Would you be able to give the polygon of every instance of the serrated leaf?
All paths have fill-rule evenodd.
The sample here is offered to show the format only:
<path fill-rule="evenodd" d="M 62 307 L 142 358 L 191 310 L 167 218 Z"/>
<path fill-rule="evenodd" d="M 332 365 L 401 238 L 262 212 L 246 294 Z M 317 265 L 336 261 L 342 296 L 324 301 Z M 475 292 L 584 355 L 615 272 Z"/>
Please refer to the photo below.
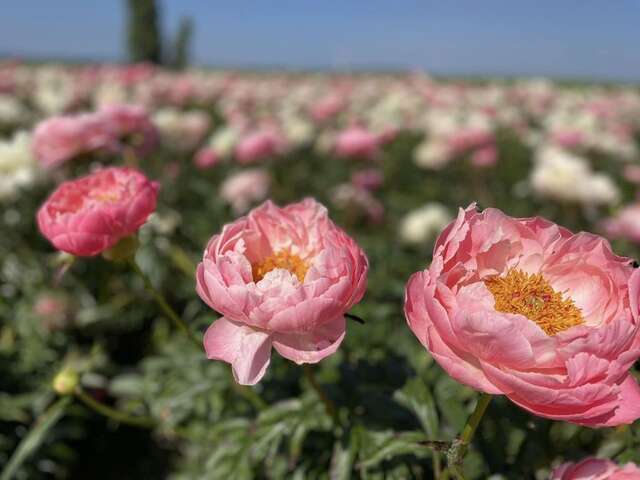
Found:
<path fill-rule="evenodd" d="M 415 378 L 408 381 L 402 389 L 395 392 L 393 397 L 396 401 L 416 414 L 424 430 L 431 439 L 435 439 L 438 435 L 439 429 L 439 422 L 435 402 L 427 386 L 418 378 Z"/>

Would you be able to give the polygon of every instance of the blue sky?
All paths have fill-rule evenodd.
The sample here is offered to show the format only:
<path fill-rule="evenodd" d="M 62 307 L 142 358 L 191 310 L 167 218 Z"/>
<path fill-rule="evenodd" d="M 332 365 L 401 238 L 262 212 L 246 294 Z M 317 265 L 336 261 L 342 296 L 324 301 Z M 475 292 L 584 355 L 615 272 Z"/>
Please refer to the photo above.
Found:
<path fill-rule="evenodd" d="M 533 1 L 499 0 L 386 0 L 235 0 L 161 0 L 163 29 L 173 35 L 181 15 L 192 16 L 195 22 L 193 53 L 196 62 L 211 65 L 236 66 L 281 66 L 293 68 L 417 68 L 442 74 L 544 75 L 640 81 L 640 0 L 537 0 Z M 5 55 L 75 57 L 117 60 L 125 58 L 125 0 L 3 0 L 0 18 L 0 53 Z"/>

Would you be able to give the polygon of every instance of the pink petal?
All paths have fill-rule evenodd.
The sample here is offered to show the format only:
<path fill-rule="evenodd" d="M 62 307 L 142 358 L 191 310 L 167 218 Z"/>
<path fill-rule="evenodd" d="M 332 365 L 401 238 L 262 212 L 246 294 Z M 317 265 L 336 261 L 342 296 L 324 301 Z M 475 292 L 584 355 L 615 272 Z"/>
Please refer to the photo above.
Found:
<path fill-rule="evenodd" d="M 273 338 L 273 345 L 280 355 L 299 364 L 308 363 L 316 363 L 335 352 L 342 342 L 345 336 L 346 328 L 345 318 L 341 316 L 305 334 L 275 334 Z"/>
<path fill-rule="evenodd" d="M 207 330 L 204 337 L 204 346 L 207 354 L 207 358 L 221 360 L 231 364 L 236 382 L 243 385 L 254 385 L 263 377 L 270 362 L 271 339 L 268 333 L 250 328 L 250 327 L 232 322 L 223 317 L 213 323 Z"/>

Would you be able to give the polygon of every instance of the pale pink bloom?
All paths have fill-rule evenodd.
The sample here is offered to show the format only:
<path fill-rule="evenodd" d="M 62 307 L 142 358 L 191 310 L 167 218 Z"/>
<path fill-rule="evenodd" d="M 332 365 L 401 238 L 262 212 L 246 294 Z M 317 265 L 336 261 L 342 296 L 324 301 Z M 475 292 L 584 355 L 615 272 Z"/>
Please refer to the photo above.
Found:
<path fill-rule="evenodd" d="M 623 238 L 635 243 L 640 243 L 640 203 L 636 203 L 622 209 L 614 216 L 604 220 L 602 224 L 603 229 L 610 238 Z"/>
<path fill-rule="evenodd" d="M 635 464 L 630 462 L 623 466 L 619 466 L 608 459 L 587 458 L 577 463 L 565 463 L 554 469 L 550 476 L 550 480 L 640 480 L 640 468 Z"/>
<path fill-rule="evenodd" d="M 282 356 L 299 364 L 317 362 L 336 351 L 345 336 L 345 313 L 362 298 L 365 290 L 368 265 L 366 257 L 355 241 L 329 219 L 326 208 L 311 198 L 281 208 L 268 201 L 243 217 L 224 227 L 221 233 L 211 239 L 196 272 L 197 292 L 210 307 L 224 315 L 210 326 L 205 335 L 204 344 L 208 358 L 222 360 L 231 364 L 236 381 L 242 384 L 255 384 L 262 378 L 269 364 L 272 346 Z"/>
<path fill-rule="evenodd" d="M 494 136 L 490 131 L 478 128 L 469 128 L 463 129 L 448 137 L 448 146 L 451 151 L 455 153 L 462 153 L 471 149 L 483 147 L 494 142 Z"/>
<path fill-rule="evenodd" d="M 281 135 L 274 129 L 270 128 L 266 128 L 251 132 L 242 138 L 237 145 L 235 149 L 235 156 L 239 163 L 244 164 L 253 163 L 266 158 L 274 156 L 281 152 L 285 142 Z"/>
<path fill-rule="evenodd" d="M 337 154 L 344 157 L 370 159 L 376 156 L 379 150 L 379 139 L 377 135 L 364 128 L 358 126 L 354 126 L 346 129 L 339 133 L 336 138 L 335 149 Z"/>
<path fill-rule="evenodd" d="M 262 169 L 247 169 L 232 175 L 225 180 L 221 186 L 219 191 L 221 197 L 226 203 L 230 204 L 235 214 L 242 214 L 247 212 L 253 204 L 264 200 L 268 196 L 271 182 L 271 177 L 267 171 Z"/>
<path fill-rule="evenodd" d="M 332 192 L 331 197 L 331 202 L 339 208 L 347 210 L 351 209 L 357 214 L 364 214 L 365 218 L 373 223 L 379 223 L 383 220 L 385 211 L 383 204 L 374 197 L 369 190 L 361 188 L 349 183 L 339 184 Z"/>
<path fill-rule="evenodd" d="M 313 119 L 319 122 L 325 121 L 336 115 L 345 108 L 346 104 L 344 97 L 336 94 L 329 94 L 312 105 L 310 109 L 310 113 Z"/>
<path fill-rule="evenodd" d="M 436 242 L 431 267 L 411 277 L 406 288 L 405 312 L 410 328 L 441 366 L 456 380 L 486 393 L 503 394 L 520 406 L 536 415 L 592 427 L 628 424 L 640 417 L 640 388 L 628 371 L 640 355 L 638 297 L 640 293 L 640 271 L 632 269 L 630 259 L 616 256 L 605 239 L 589 233 L 574 234 L 542 218 L 515 219 L 494 208 L 479 213 L 473 205 L 459 212 L 458 218 L 446 227 Z"/>
<path fill-rule="evenodd" d="M 103 116 L 121 144 L 130 145 L 138 155 L 145 155 L 149 153 L 157 146 L 159 139 L 159 135 L 157 130 L 146 111 L 143 107 L 136 105 L 112 105 L 104 107 L 100 110 L 99 114 Z"/>
<path fill-rule="evenodd" d="M 115 133 L 103 115 L 93 113 L 70 116 L 61 116 L 48 119 L 38 124 L 34 131 L 33 142 L 34 153 L 39 161 L 46 167 L 55 167 L 70 160 L 79 155 L 92 152 L 101 149 L 113 149 L 117 145 Z"/>
<path fill-rule="evenodd" d="M 494 166 L 497 162 L 498 157 L 498 153 L 497 149 L 495 145 L 489 145 L 480 148 L 474 151 L 471 157 L 471 162 L 473 166 L 481 168 Z"/>
<path fill-rule="evenodd" d="M 122 238 L 135 233 L 155 209 L 159 183 L 149 181 L 142 173 L 132 169 L 112 167 L 99 170 L 87 176 L 63 183 L 54 191 L 40 208 L 37 214 L 37 221 L 41 233 L 59 250 L 79 256 L 94 256 L 112 247 Z"/>
<path fill-rule="evenodd" d="M 365 169 L 354 172 L 351 177 L 351 183 L 355 186 L 362 189 L 372 191 L 378 190 L 382 186 L 384 179 L 383 172 L 379 169 Z"/>
<path fill-rule="evenodd" d="M 47 293 L 42 293 L 37 298 L 34 304 L 33 309 L 36 314 L 40 316 L 56 316 L 63 315 L 67 309 L 68 303 L 60 296 Z"/>
<path fill-rule="evenodd" d="M 571 149 L 576 148 L 582 145 L 585 141 L 583 133 L 579 131 L 571 130 L 562 130 L 555 132 L 552 136 L 553 141 L 557 144 L 565 148 Z"/>
<path fill-rule="evenodd" d="M 194 163 L 197 168 L 202 170 L 210 168 L 221 162 L 221 158 L 212 148 L 206 147 L 202 147 L 196 154 L 194 158 Z"/>
<path fill-rule="evenodd" d="M 632 183 L 640 184 L 640 165 L 626 165 L 623 170 L 623 175 L 626 180 Z"/>

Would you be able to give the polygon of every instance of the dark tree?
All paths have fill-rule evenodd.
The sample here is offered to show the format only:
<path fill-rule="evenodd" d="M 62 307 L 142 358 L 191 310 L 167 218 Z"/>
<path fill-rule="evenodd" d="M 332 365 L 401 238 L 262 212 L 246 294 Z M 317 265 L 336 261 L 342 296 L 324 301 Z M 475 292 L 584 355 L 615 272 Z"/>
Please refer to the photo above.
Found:
<path fill-rule="evenodd" d="M 147 61 L 159 64 L 162 59 L 161 36 L 159 22 L 159 16 L 157 4 L 156 0 L 127 0 L 129 12 L 128 29 L 128 44 L 130 61 L 137 62 Z"/>
<path fill-rule="evenodd" d="M 193 22 L 191 18 L 187 17 L 183 17 L 181 20 L 178 31 L 175 38 L 173 49 L 173 59 L 172 63 L 175 68 L 180 69 L 184 69 L 189 64 L 190 58 L 190 50 L 191 40 L 193 33 Z"/>

